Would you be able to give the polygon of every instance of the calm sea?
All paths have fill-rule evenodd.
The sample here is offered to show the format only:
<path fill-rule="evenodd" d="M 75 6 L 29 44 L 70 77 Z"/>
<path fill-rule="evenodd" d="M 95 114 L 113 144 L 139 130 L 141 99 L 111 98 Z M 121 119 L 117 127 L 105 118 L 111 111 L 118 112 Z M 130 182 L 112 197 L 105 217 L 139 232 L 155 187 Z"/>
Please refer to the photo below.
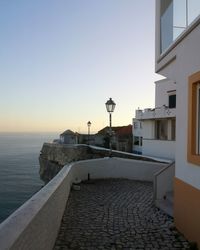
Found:
<path fill-rule="evenodd" d="M 40 153 L 40 151 L 44 142 L 50 142 L 54 139 L 58 138 L 58 134 L 21 134 L 23 133 L 15 134 L 0 134 L 0 222 L 1 222 L 17 209 L 21 205 L 27 200 L 42 187 L 44 183 L 40 180 L 39 171 L 39 162 L 38 158 Z"/>

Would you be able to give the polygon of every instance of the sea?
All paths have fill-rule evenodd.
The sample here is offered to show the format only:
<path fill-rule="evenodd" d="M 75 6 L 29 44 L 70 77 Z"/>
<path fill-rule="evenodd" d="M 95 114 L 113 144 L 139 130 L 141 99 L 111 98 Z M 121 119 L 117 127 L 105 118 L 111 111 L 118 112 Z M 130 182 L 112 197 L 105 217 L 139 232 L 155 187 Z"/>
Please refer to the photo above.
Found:
<path fill-rule="evenodd" d="M 55 139 L 58 138 L 58 134 L 54 133 L 0 133 L 0 223 L 3 221 L 26 201 L 43 187 L 44 184 L 39 175 L 39 157 L 42 146 L 44 142 L 51 142 Z"/>

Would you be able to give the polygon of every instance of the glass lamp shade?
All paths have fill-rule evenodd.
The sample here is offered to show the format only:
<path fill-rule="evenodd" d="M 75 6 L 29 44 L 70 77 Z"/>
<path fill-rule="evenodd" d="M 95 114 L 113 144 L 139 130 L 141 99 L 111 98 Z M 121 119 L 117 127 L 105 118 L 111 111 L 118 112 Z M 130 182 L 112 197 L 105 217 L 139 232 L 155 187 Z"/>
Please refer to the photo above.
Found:
<path fill-rule="evenodd" d="M 89 128 L 91 126 L 91 122 L 89 120 L 87 124 L 88 126 Z"/>
<path fill-rule="evenodd" d="M 113 101 L 111 97 L 105 104 L 106 106 L 107 112 L 109 112 L 109 113 L 114 111 L 116 105 L 114 101 Z"/>

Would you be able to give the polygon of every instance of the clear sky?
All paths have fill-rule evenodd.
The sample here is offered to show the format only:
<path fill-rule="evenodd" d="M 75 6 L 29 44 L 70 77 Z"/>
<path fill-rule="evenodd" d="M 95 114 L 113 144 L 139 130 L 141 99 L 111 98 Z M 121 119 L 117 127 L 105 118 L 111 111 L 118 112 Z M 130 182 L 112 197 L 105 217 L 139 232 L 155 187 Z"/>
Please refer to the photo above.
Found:
<path fill-rule="evenodd" d="M 116 108 L 113 114 L 113 126 L 126 125 L 131 124 L 137 108 L 146 108 L 154 106 L 154 81 L 162 78 L 154 73 L 154 61 L 155 5 L 154 0 L 23 0 L 13 1 L 1 0 L 0 7 L 0 132 L 47 132 L 52 131 L 60 133 L 67 129 L 79 132 L 87 132 L 87 121 L 91 121 L 91 132 L 93 133 L 108 125 L 108 114 L 105 107 L 105 103 L 111 96 L 116 103 Z"/>

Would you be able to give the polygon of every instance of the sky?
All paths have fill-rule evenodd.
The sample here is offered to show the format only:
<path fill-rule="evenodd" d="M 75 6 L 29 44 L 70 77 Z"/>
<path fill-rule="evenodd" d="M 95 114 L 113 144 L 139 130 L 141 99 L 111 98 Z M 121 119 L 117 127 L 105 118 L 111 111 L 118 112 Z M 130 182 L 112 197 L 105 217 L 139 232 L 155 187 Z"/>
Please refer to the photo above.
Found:
<path fill-rule="evenodd" d="M 105 107 L 105 102 L 111 97 L 116 103 L 115 110 L 112 115 L 112 126 L 119 126 L 132 124 L 132 119 L 135 115 L 135 111 L 138 107 L 142 109 L 154 106 L 154 82 L 162 77 L 154 73 L 155 33 L 155 0 L 34 0 L 20 0 L 14 1 L 0 0 L 0 122 L 0 132 L 54 132 L 61 133 L 67 129 L 82 133 L 87 132 L 87 122 L 91 121 L 91 134 L 96 132 L 109 124 L 109 117 Z"/>

